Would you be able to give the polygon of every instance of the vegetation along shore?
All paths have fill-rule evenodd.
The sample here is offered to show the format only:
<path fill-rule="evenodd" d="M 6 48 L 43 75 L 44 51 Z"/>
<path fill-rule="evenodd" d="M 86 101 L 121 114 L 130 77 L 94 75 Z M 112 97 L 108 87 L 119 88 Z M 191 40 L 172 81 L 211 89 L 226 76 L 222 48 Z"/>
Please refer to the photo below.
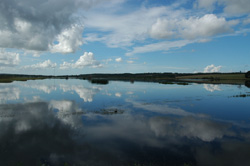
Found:
<path fill-rule="evenodd" d="M 132 82 L 136 81 L 155 82 L 165 84 L 178 83 L 184 85 L 188 85 L 184 83 L 203 83 L 226 84 L 244 84 L 250 88 L 250 71 L 245 73 L 139 73 L 131 74 L 133 73 L 110 74 L 92 74 L 70 75 L 53 76 L 51 75 L 33 75 L 11 74 L 0 74 L 0 83 L 9 83 L 15 81 L 23 81 L 39 79 L 79 79 L 88 80 L 92 83 L 101 84 L 108 84 L 108 81 L 128 81 Z"/>

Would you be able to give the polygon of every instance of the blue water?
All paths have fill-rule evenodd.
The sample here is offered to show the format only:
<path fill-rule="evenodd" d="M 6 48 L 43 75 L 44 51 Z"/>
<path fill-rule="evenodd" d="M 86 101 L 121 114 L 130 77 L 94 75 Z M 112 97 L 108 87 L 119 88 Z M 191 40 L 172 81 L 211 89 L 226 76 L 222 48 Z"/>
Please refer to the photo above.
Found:
<path fill-rule="evenodd" d="M 70 80 L 49 79 L 45 80 L 35 80 L 24 82 L 0 83 L 0 165 L 6 166 L 11 165 L 40 165 L 71 165 L 127 165 L 145 166 L 162 165 L 192 166 L 217 165 L 250 165 L 250 89 L 245 86 L 235 85 L 198 84 L 180 85 L 175 84 L 167 85 L 155 83 L 110 81 L 108 85 L 92 84 L 87 80 L 68 79 Z M 239 96 L 246 93 L 246 97 Z"/>

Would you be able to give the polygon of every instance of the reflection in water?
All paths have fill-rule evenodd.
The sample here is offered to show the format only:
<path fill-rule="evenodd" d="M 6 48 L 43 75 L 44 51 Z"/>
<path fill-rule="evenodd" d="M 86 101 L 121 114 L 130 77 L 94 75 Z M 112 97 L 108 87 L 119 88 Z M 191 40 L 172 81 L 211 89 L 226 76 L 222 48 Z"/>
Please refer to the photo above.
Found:
<path fill-rule="evenodd" d="M 189 112 L 186 111 L 180 108 L 176 108 L 170 107 L 169 106 L 165 104 L 165 105 L 160 104 L 143 103 L 133 101 L 129 100 L 126 101 L 129 102 L 133 104 L 133 107 L 138 108 L 152 112 L 164 114 L 168 115 L 172 115 L 187 116 L 191 116 L 206 117 L 206 115 L 202 114 L 197 114 Z"/>
<path fill-rule="evenodd" d="M 221 91 L 220 86 L 219 85 L 209 84 L 204 84 L 204 88 L 208 91 L 212 92 L 217 91 Z"/>
<path fill-rule="evenodd" d="M 70 91 L 75 91 L 80 97 L 81 98 L 85 101 L 83 102 L 92 102 L 93 100 L 94 95 L 98 93 L 99 91 L 100 93 L 101 88 L 97 87 L 89 87 L 87 88 L 82 85 L 74 85 L 70 86 L 65 84 L 60 84 L 60 88 L 65 92 Z"/>
<path fill-rule="evenodd" d="M 243 121 L 240 115 L 237 120 L 227 119 L 223 117 L 231 113 L 247 112 L 247 98 L 226 98 L 222 101 L 223 95 L 218 95 L 225 106 L 221 109 L 216 109 L 217 105 L 212 103 L 217 96 L 206 96 L 206 100 L 194 100 L 201 97 L 197 91 L 188 90 L 198 85 L 191 85 L 179 93 L 177 89 L 164 89 L 167 87 L 156 84 L 142 84 L 147 91 L 144 95 L 142 89 L 138 90 L 134 87 L 143 87 L 138 83 L 120 87 L 119 92 L 113 89 L 115 87 L 114 82 L 104 86 L 85 84 L 81 82 L 71 83 L 62 81 L 48 96 L 47 91 L 25 93 L 22 88 L 18 89 L 18 84 L 1 84 L 0 97 L 1 101 L 15 100 L 14 104 L 6 104 L 11 102 L 1 102 L 0 107 L 0 165 L 6 166 L 27 165 L 51 165 L 55 166 L 68 165 L 72 166 L 93 165 L 105 166 L 114 165 L 125 166 L 134 165 L 154 166 L 162 165 L 193 166 L 228 165 L 232 166 L 245 165 L 250 165 L 250 130 L 249 121 Z M 235 87 L 233 94 L 230 90 L 226 96 L 248 92 L 243 88 L 239 89 Z M 86 101 L 77 103 L 77 100 L 65 100 L 65 95 L 68 99 L 74 95 Z M 214 116 L 213 110 L 219 112 L 224 116 Z M 220 94 L 225 92 L 219 91 L 220 87 L 215 87 Z M 202 111 L 205 107 L 209 107 L 209 111 Z M 77 92 L 75 93 L 67 93 L 62 97 L 63 92 Z M 184 104 L 192 102 L 190 107 Z M 114 95 L 107 95 L 110 90 Z M 32 101 L 24 99 L 33 97 Z M 34 84 L 31 80 L 28 84 Z M 237 102 L 241 100 L 241 106 Z M 231 107 L 225 107 L 230 103 Z M 15 93 L 12 97 L 10 92 Z M 52 97 L 47 100 L 46 96 Z M 176 100 L 180 102 L 169 102 Z M 22 101 L 29 101 L 27 104 Z M 104 93 L 99 93 L 102 89 Z M 210 92 L 202 91 L 206 94 Z M 98 93 L 98 97 L 93 97 Z M 41 99 L 46 98 L 46 102 Z M 91 105 L 99 105 L 94 107 Z"/>
<path fill-rule="evenodd" d="M 58 160 L 60 161 L 60 157 L 70 155 L 70 153 L 74 152 L 74 142 L 71 137 L 72 131 L 68 126 L 62 123 L 59 119 L 54 116 L 53 112 L 48 109 L 48 103 L 39 102 L 37 103 L 20 104 L 12 105 L 1 105 L 0 111 L 1 115 L 6 114 L 12 115 L 12 117 L 10 118 L 1 117 L 0 126 L 1 133 L 0 134 L 1 149 L 0 154 L 1 156 L 0 165 L 18 165 L 18 163 L 23 163 L 23 165 L 39 165 L 39 163 L 43 158 L 55 161 Z"/>
<path fill-rule="evenodd" d="M 118 92 L 114 94 L 116 95 L 114 96 L 118 97 L 122 97 L 122 94 Z"/>
<path fill-rule="evenodd" d="M 249 132 L 245 129 L 243 130 L 238 126 L 231 127 L 235 124 L 227 122 L 217 122 L 210 119 L 191 116 L 172 116 L 158 117 L 160 116 L 148 117 L 133 114 L 131 111 L 126 111 L 122 114 L 110 115 L 103 115 L 91 113 L 83 114 L 83 110 L 77 107 L 75 103 L 71 101 L 51 101 L 50 103 L 42 102 L 37 102 L 21 104 L 4 104 L 0 106 L 0 153 L 1 157 L 0 161 L 0 165 L 16 165 L 21 162 L 24 165 L 38 165 L 46 161 L 51 164 L 58 165 L 68 164 L 75 165 L 132 165 L 136 164 L 153 165 L 182 165 L 186 164 L 195 165 L 222 165 L 230 163 L 229 165 L 250 164 L 249 152 L 250 144 L 244 144 L 250 141 Z M 236 150 L 240 156 L 233 154 Z M 237 127 L 237 131 L 232 129 Z"/>
<path fill-rule="evenodd" d="M 230 126 L 225 124 L 216 122 L 206 119 L 200 119 L 192 117 L 177 118 L 163 117 L 155 117 L 150 120 L 150 125 L 151 129 L 155 132 L 156 136 L 165 137 L 167 136 L 178 137 L 197 138 L 203 141 L 208 142 L 215 140 L 217 138 L 221 138 L 225 135 L 227 135 L 231 136 L 233 134 L 228 131 Z"/>
<path fill-rule="evenodd" d="M 54 84 L 49 84 L 51 85 L 47 84 L 42 83 L 44 82 L 38 81 L 34 81 L 36 82 L 29 82 L 29 84 L 23 83 L 22 86 L 30 88 L 39 90 L 44 92 L 45 93 L 49 94 L 54 91 L 56 91 L 57 88 L 56 87 Z"/>
<path fill-rule="evenodd" d="M 14 86 L 10 84 L 0 84 L 0 103 L 4 103 L 9 100 L 15 100 L 19 99 L 20 95 L 20 90 L 19 88 Z"/>
<path fill-rule="evenodd" d="M 245 81 L 245 86 L 249 88 L 250 88 L 250 81 Z"/>
<path fill-rule="evenodd" d="M 80 116 L 77 116 L 83 114 L 83 111 L 77 107 L 75 102 L 71 101 L 65 101 L 67 100 L 60 101 L 56 101 L 54 100 L 50 102 L 49 108 L 55 110 L 53 111 L 57 112 L 57 117 L 61 120 L 66 124 L 68 124 L 75 128 L 78 128 L 82 126 L 82 121 Z"/>

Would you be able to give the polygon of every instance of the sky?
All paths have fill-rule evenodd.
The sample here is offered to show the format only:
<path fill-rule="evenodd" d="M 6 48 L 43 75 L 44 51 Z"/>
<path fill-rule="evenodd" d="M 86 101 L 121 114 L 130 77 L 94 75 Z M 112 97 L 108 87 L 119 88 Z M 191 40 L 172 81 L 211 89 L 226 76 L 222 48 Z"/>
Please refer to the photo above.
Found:
<path fill-rule="evenodd" d="M 175 72 L 181 73 L 214 72 L 242 72 L 250 70 L 250 0 L 244 0 L 48 0 L 44 1 L 38 0 L 0 0 L 0 73 L 31 74 L 61 75 L 68 74 L 114 73 Z"/>

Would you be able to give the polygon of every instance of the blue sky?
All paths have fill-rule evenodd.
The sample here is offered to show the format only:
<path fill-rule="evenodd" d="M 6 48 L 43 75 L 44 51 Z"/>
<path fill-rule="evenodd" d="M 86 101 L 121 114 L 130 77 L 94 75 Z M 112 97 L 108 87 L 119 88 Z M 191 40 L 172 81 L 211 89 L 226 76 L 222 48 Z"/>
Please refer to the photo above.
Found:
<path fill-rule="evenodd" d="M 50 0 L 46 1 L 34 0 L 2 0 L 0 4 L 0 65 L 1 73 L 36 74 L 54 74 L 54 71 L 57 75 L 68 74 L 103 73 L 122 73 L 129 72 L 133 73 L 148 72 L 178 72 L 182 73 L 207 72 L 237 72 L 250 70 L 250 0 L 127 0 Z"/>

